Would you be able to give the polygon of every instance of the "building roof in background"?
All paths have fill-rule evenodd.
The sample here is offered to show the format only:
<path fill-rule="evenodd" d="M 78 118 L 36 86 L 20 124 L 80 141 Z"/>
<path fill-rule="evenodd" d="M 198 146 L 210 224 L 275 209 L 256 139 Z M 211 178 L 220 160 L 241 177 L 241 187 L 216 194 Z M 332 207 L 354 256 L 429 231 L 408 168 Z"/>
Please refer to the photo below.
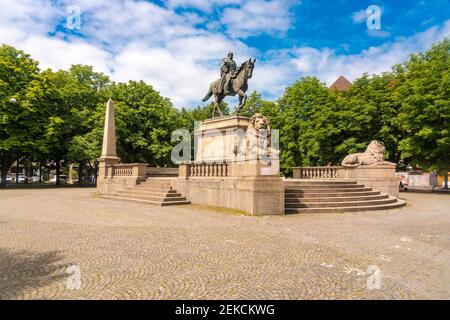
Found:
<path fill-rule="evenodd" d="M 350 81 L 343 76 L 340 76 L 330 87 L 330 89 L 333 89 L 337 91 L 345 91 L 349 89 L 349 88 L 352 84 Z"/>

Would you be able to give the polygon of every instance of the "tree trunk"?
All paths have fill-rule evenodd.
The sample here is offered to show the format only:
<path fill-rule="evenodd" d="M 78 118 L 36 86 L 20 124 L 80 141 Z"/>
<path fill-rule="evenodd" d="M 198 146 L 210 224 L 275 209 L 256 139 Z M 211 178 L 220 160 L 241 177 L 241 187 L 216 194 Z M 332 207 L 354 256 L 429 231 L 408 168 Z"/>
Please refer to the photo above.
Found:
<path fill-rule="evenodd" d="M 31 182 L 32 184 L 33 180 L 32 179 L 34 175 L 33 161 L 31 159 L 30 161 L 30 165 L 29 169 L 30 173 L 28 177 L 29 177 L 29 182 Z"/>
<path fill-rule="evenodd" d="M 444 189 L 447 190 L 448 190 L 448 179 L 449 175 L 448 177 L 448 171 L 444 176 Z"/>
<path fill-rule="evenodd" d="M 82 185 L 82 181 L 83 165 L 83 161 L 81 161 L 79 162 L 78 171 L 78 183 L 77 181 L 78 186 L 81 186 Z"/>
<path fill-rule="evenodd" d="M 20 162 L 19 157 L 17 157 L 16 168 L 16 177 L 15 181 L 16 179 L 15 183 L 18 184 L 19 182 L 19 168 Z"/>
<path fill-rule="evenodd" d="M 25 169 L 24 175 L 25 173 L 25 179 L 24 183 L 27 184 L 29 182 L 32 175 L 32 170 L 30 170 L 31 162 L 31 160 L 27 160 L 29 161 L 25 161 L 24 166 L 24 171 Z"/>
<path fill-rule="evenodd" d="M 1 164 L 0 162 L 1 168 L 0 167 L 1 184 L 2 186 L 6 185 L 6 178 L 8 171 L 11 166 L 13 162 L 12 157 L 4 154 L 1 154 Z"/>
<path fill-rule="evenodd" d="M 0 186 L 5 186 L 6 184 L 6 182 L 7 170 L 3 168 L 5 168 L 5 163 L 2 158 L 1 170 L 0 174 L 1 178 L 1 181 Z"/>
<path fill-rule="evenodd" d="M 94 178 L 95 186 L 97 186 L 98 172 L 98 163 L 99 162 L 95 161 L 95 165 Z"/>
<path fill-rule="evenodd" d="M 60 172 L 60 167 L 61 165 L 60 160 L 56 160 L 56 185 L 59 186 L 60 184 L 60 178 L 59 180 Z"/>

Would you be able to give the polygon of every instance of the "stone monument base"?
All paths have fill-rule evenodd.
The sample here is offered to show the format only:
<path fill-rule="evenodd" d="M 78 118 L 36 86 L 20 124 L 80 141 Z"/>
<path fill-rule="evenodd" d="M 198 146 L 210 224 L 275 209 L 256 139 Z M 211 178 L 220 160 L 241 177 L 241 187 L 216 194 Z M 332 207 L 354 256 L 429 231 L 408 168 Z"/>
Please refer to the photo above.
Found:
<path fill-rule="evenodd" d="M 191 203 L 205 205 L 235 209 L 243 211 L 253 215 L 273 215 L 284 214 L 284 186 L 283 181 L 280 177 L 274 176 L 247 176 L 243 177 L 225 177 L 221 178 L 211 177 L 202 177 L 180 178 L 172 181 L 173 187 L 185 196 Z"/>
<path fill-rule="evenodd" d="M 180 164 L 179 169 L 179 178 L 172 182 L 173 187 L 185 196 L 192 203 L 241 210 L 253 215 L 271 215 L 284 214 L 284 188 L 283 181 L 279 175 L 280 167 L 278 158 L 269 147 L 270 143 L 269 138 L 261 139 L 261 145 L 266 146 L 265 153 L 250 143 L 249 129 L 253 133 L 262 127 L 255 128 L 254 118 L 239 116 L 229 116 L 205 120 L 195 131 L 196 146 L 195 160 L 189 164 Z M 267 126 L 263 128 L 268 132 L 270 128 L 267 122 Z M 265 120 L 260 115 L 259 120 Z M 249 146 L 254 146 L 251 151 Z"/>
<path fill-rule="evenodd" d="M 346 178 L 358 181 L 358 183 L 387 194 L 399 198 L 399 181 L 395 177 L 395 166 L 389 165 L 362 165 L 357 167 L 345 167 L 339 170 L 338 178 Z"/>

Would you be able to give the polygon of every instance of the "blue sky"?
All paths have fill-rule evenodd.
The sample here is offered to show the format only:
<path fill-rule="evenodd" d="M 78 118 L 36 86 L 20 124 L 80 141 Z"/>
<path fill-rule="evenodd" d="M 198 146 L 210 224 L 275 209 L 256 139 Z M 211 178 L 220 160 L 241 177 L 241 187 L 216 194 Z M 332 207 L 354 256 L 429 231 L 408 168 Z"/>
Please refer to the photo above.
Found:
<path fill-rule="evenodd" d="M 107 73 L 116 81 L 143 80 L 152 85 L 177 106 L 193 106 L 200 104 L 210 82 L 219 76 L 219 61 L 230 50 L 235 51 L 235 60 L 239 63 L 251 57 L 257 57 L 256 68 L 248 90 L 259 90 L 266 99 L 277 99 L 283 92 L 284 88 L 302 76 L 314 75 L 329 85 L 341 74 L 352 80 L 360 76 L 363 72 L 378 73 L 389 70 L 391 66 L 407 59 L 409 54 L 427 49 L 434 43 L 450 35 L 450 0 L 407 1 L 281 0 L 156 0 L 152 1 L 134 0 L 0 0 L 0 41 L 24 50 L 41 62 L 41 68 L 65 69 L 76 63 L 93 65 L 97 70 Z M 381 30 L 369 30 L 366 23 L 368 16 L 366 10 L 370 5 L 377 5 L 381 10 Z M 80 10 L 81 30 L 72 30 L 66 26 L 74 11 L 67 7 L 76 5 Z"/>

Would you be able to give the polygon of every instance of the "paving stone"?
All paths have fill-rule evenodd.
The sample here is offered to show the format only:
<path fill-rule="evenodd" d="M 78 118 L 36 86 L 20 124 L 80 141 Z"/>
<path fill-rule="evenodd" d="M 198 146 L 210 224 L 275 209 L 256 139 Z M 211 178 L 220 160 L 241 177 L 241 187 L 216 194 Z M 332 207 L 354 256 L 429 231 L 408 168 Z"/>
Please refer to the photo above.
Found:
<path fill-rule="evenodd" d="M 110 201 L 96 197 L 93 189 L 74 189 L 30 190 L 0 190 L 0 299 L 370 299 L 374 298 L 389 299 L 450 299 L 450 197 L 445 195 L 423 194 L 402 194 L 409 203 L 405 208 L 361 213 L 339 213 L 254 217 L 234 214 L 199 206 L 155 207 L 134 203 Z M 381 288 L 369 290 L 367 286 L 367 267 L 375 265 L 381 270 Z M 66 283 L 75 276 L 66 272 L 73 265 L 79 267 L 81 280 L 79 289 L 70 289 Z"/>

